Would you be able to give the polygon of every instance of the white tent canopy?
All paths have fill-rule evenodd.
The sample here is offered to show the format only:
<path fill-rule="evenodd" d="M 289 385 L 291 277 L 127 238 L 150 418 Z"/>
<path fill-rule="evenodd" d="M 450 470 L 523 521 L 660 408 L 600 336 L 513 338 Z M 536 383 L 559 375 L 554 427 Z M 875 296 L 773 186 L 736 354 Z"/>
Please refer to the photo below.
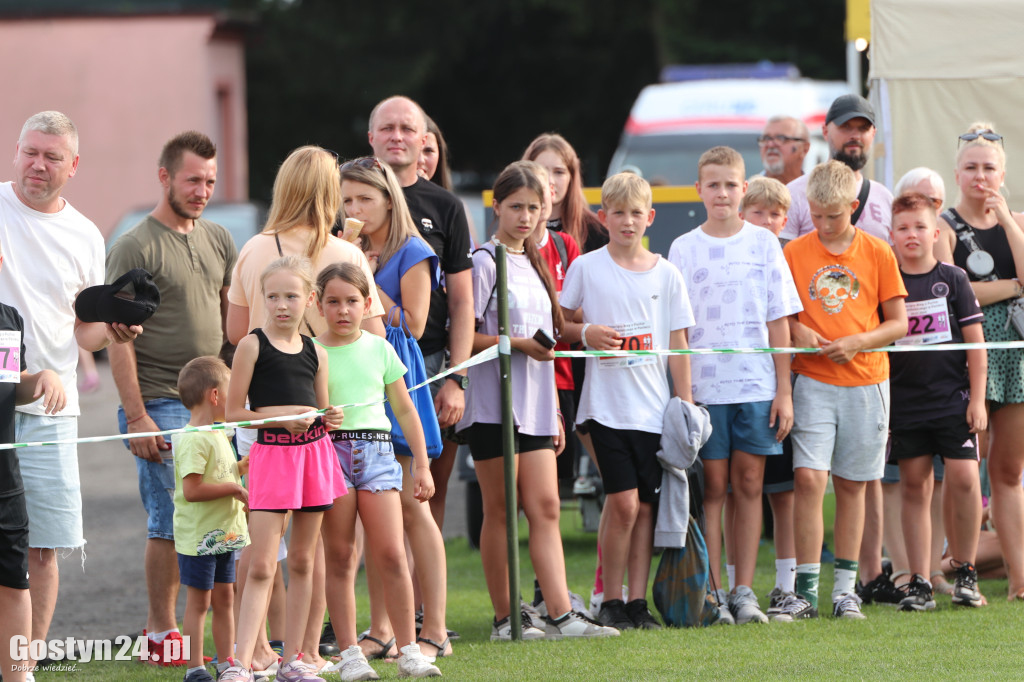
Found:
<path fill-rule="evenodd" d="M 878 115 L 875 157 L 875 177 L 891 188 L 907 170 L 924 165 L 940 173 L 946 184 L 947 204 L 956 203 L 957 192 L 953 174 L 958 137 L 974 121 L 990 121 L 1005 140 L 1008 162 L 1006 182 L 1011 209 L 1024 211 L 1024 52 L 1019 49 L 1024 29 L 1024 2 L 1001 0 L 871 0 L 870 91 Z"/>

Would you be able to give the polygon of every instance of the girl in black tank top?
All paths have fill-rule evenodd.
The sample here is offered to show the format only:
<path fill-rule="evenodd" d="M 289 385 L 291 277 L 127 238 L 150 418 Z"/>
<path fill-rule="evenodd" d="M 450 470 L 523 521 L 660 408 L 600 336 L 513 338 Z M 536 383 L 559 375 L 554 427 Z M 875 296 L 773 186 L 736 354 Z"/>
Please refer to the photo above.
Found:
<path fill-rule="evenodd" d="M 313 667 L 302 661 L 301 643 L 314 587 L 311 573 L 324 509 L 330 508 L 334 500 L 347 492 L 340 466 L 326 431 L 340 427 L 342 411 L 328 406 L 326 353 L 298 332 L 306 309 L 312 305 L 312 275 L 308 259 L 286 256 L 268 265 L 260 280 L 267 312 L 266 324 L 241 340 L 235 353 L 227 407 L 228 418 L 233 421 L 251 421 L 271 417 L 303 414 L 326 407 L 323 417 L 306 416 L 259 427 L 259 435 L 249 454 L 250 572 L 242 598 L 237 631 L 237 667 L 249 671 L 259 628 L 264 621 L 279 542 L 284 530 L 281 514 L 290 509 L 305 513 L 295 513 L 288 553 L 293 557 L 290 589 L 293 593 L 287 605 L 289 627 L 286 631 L 283 672 L 315 673 Z M 251 410 L 245 405 L 248 396 Z"/>

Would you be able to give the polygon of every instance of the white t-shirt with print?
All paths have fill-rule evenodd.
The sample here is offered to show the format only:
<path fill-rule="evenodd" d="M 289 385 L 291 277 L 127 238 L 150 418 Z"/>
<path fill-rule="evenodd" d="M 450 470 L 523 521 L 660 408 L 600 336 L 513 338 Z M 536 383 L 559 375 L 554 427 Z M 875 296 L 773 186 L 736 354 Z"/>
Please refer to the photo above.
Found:
<path fill-rule="evenodd" d="M 871 235 L 891 244 L 890 230 L 891 226 L 892 194 L 884 185 L 870 180 L 869 191 L 864 210 L 854 225 Z M 788 214 L 788 221 L 778 237 L 789 242 L 798 237 L 811 232 L 815 229 L 810 215 L 806 192 L 809 175 L 804 174 L 786 185 L 791 194 L 792 202 Z M 859 181 L 857 187 L 858 194 L 861 186 Z"/>
<path fill-rule="evenodd" d="M 654 267 L 644 272 L 629 271 L 615 263 L 605 246 L 576 259 L 568 270 L 560 297 L 561 306 L 568 309 L 582 308 L 584 322 L 612 327 L 623 337 L 623 350 L 657 350 L 670 348 L 670 332 L 691 327 L 694 321 L 683 278 L 676 268 L 660 257 Z M 577 424 L 592 419 L 609 428 L 661 433 L 664 410 L 670 398 L 667 376 L 667 356 L 588 357 L 582 394 L 577 414 Z"/>
<path fill-rule="evenodd" d="M 802 306 L 790 272 L 777 238 L 768 230 L 745 222 L 741 230 L 731 237 L 721 238 L 710 236 L 699 227 L 677 238 L 669 250 L 669 261 L 681 271 L 689 294 L 696 324 L 688 331 L 690 348 L 761 348 L 769 346 L 767 322 L 800 312 Z M 694 401 L 709 404 L 731 404 L 773 400 L 776 392 L 776 374 L 772 356 L 768 354 L 741 354 L 737 355 L 691 355 L 691 372 Z"/>
<path fill-rule="evenodd" d="M 0 246 L 4 258 L 0 276 L 0 301 L 16 308 L 24 319 L 29 373 L 51 368 L 59 375 L 66 391 L 67 405 L 59 416 L 76 416 L 80 414 L 76 377 L 78 349 L 74 334 L 75 313 L 74 300 L 84 288 L 104 284 L 104 241 L 97 227 L 68 203 L 57 213 L 42 213 L 28 207 L 18 199 L 10 182 L 0 183 Z M 16 408 L 22 413 L 45 415 L 41 400 Z"/>

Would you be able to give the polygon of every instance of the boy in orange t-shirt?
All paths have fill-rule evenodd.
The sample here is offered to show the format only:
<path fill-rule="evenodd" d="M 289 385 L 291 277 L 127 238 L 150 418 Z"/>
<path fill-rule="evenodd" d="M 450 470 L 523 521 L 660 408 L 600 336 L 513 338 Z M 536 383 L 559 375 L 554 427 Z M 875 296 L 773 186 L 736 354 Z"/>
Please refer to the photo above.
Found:
<path fill-rule="evenodd" d="M 795 619 L 817 617 L 819 561 L 823 537 L 822 502 L 831 470 L 836 497 L 835 541 L 836 553 L 832 615 L 843 618 L 863 619 L 854 587 L 864 520 L 865 482 L 882 478 L 889 417 L 888 357 L 883 353 L 863 353 L 859 351 L 888 345 L 907 334 L 907 316 L 903 298 L 907 296 L 893 251 L 886 243 L 852 226 L 852 215 L 858 206 L 856 178 L 851 170 L 841 162 L 830 161 L 815 167 L 808 180 L 807 196 L 815 231 L 788 243 L 784 251 L 803 304 L 803 311 L 790 318 L 791 339 L 795 347 L 819 347 L 819 354 L 798 354 L 792 362 L 794 417 L 792 433 L 795 478 L 796 596 L 788 598 L 781 611 Z M 879 319 L 879 305 L 885 321 Z"/>

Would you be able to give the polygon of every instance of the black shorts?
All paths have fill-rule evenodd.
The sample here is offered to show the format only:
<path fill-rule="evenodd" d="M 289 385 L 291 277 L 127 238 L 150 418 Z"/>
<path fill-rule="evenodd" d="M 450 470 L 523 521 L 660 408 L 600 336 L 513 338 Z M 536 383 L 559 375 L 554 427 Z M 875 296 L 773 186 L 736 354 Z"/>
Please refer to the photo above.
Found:
<path fill-rule="evenodd" d="M 919 422 L 906 427 L 893 427 L 891 433 L 891 450 L 889 461 L 894 462 L 924 456 L 938 455 L 944 459 L 958 459 L 978 461 L 977 438 L 970 431 L 965 415 L 953 415 Z"/>
<path fill-rule="evenodd" d="M 606 494 L 637 490 L 640 501 L 652 504 L 657 502 L 662 476 L 662 470 L 656 454 L 660 447 L 661 435 L 637 430 L 612 429 L 593 420 L 587 420 L 587 425 L 591 434 L 595 454 Z"/>
<path fill-rule="evenodd" d="M 503 454 L 502 424 L 474 423 L 459 433 L 465 438 L 474 461 L 480 461 L 501 458 Z M 518 428 L 514 428 L 514 451 L 517 455 L 522 452 L 530 452 L 538 450 L 554 450 L 554 439 L 550 436 L 537 436 L 519 433 Z"/>
<path fill-rule="evenodd" d="M 16 589 L 28 589 L 28 517 L 24 491 L 20 486 L 0 493 L 0 586 Z M 13 456 L 14 450 L 7 450 Z"/>
<path fill-rule="evenodd" d="M 325 512 L 329 510 L 333 507 L 333 502 L 322 505 L 308 506 L 295 509 L 252 509 L 249 511 L 257 511 L 284 514 L 288 513 L 290 511 L 312 513 L 321 512 Z"/>
<path fill-rule="evenodd" d="M 790 491 L 794 490 L 793 450 L 791 438 L 788 434 L 783 441 L 783 451 L 781 456 L 772 456 L 766 457 L 763 488 L 764 494 L 770 494 Z"/>

